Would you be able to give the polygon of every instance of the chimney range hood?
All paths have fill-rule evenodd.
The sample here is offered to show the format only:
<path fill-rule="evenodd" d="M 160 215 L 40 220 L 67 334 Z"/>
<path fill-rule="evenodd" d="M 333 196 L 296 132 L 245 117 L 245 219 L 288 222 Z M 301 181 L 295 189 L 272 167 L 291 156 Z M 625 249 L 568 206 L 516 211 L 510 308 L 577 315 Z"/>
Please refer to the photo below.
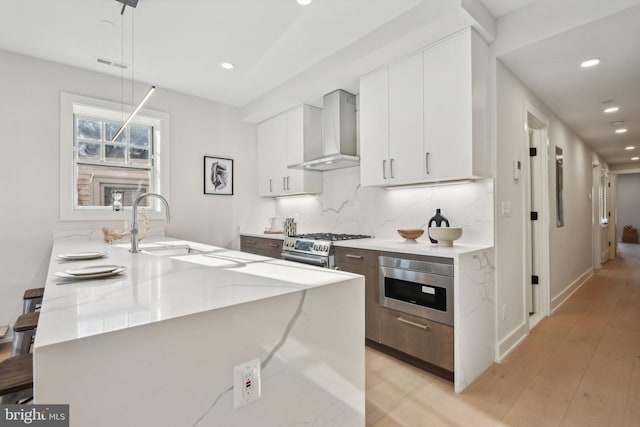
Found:
<path fill-rule="evenodd" d="M 359 166 L 359 156 L 357 156 L 356 125 L 356 96 L 343 90 L 336 90 L 324 96 L 322 114 L 322 156 L 318 158 L 304 158 L 304 162 L 289 166 L 289 168 L 316 171 L 326 171 Z M 305 153 L 315 151 L 304 149 Z"/>

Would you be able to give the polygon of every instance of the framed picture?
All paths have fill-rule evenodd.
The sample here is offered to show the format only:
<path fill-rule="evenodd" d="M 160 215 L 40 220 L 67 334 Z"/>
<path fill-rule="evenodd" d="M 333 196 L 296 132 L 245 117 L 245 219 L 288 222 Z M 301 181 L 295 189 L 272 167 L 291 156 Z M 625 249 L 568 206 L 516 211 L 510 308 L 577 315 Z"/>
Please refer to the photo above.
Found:
<path fill-rule="evenodd" d="M 204 194 L 227 195 L 233 195 L 233 159 L 229 159 L 216 157 L 204 156 Z"/>

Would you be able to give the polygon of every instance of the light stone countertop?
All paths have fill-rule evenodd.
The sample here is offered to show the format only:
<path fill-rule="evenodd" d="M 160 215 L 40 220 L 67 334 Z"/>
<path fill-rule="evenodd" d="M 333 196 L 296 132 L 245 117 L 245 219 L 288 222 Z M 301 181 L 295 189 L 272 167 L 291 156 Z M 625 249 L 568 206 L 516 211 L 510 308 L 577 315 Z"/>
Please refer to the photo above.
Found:
<path fill-rule="evenodd" d="M 243 236 L 261 238 L 265 238 L 279 240 L 284 240 L 284 234 L 282 233 L 275 234 L 265 233 L 246 233 L 242 232 L 244 233 L 240 233 L 242 237 Z"/>
<path fill-rule="evenodd" d="M 390 239 L 371 238 L 367 239 L 362 239 L 334 242 L 335 247 L 341 247 L 363 249 L 374 250 L 407 254 L 456 258 L 461 255 L 482 250 L 492 248 L 488 245 L 480 245 L 458 244 L 454 243 L 452 247 L 441 247 L 426 240 L 421 239 L 416 241 L 406 241 L 402 239 Z"/>
<path fill-rule="evenodd" d="M 181 245 L 187 244 L 210 253 L 167 257 L 145 253 L 131 254 L 128 250 L 128 244 L 111 246 L 101 241 L 71 238 L 54 241 L 46 283 L 35 348 L 102 334 L 211 310 L 215 310 L 317 287 L 339 283 L 354 278 L 353 274 L 331 270 L 190 242 L 170 239 L 141 245 L 142 248 L 166 244 Z M 122 265 L 128 268 L 123 274 L 106 278 L 70 281 L 55 276 L 56 272 L 67 269 L 106 264 Z M 82 252 L 87 251 L 106 251 L 109 256 L 99 259 L 80 261 L 62 261 L 57 258 L 58 254 Z"/>
<path fill-rule="evenodd" d="M 461 255 L 493 247 L 489 245 L 475 245 L 454 243 L 452 247 L 441 247 L 432 243 L 424 237 L 415 241 L 407 241 L 400 238 L 370 238 L 339 241 L 333 242 L 335 247 L 339 247 L 374 250 L 417 255 L 436 256 L 452 258 L 456 258 Z M 250 233 L 241 232 L 242 237 L 243 236 L 284 240 L 284 235 L 279 235 L 256 233 Z"/>

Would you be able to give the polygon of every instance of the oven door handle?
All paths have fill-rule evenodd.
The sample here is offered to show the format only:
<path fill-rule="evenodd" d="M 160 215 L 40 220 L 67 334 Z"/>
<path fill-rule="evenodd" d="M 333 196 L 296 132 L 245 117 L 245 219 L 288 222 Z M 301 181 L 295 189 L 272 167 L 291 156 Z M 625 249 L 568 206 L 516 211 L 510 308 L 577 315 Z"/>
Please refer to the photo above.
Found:
<path fill-rule="evenodd" d="M 283 252 L 280 257 L 284 260 L 293 261 L 311 265 L 328 268 L 328 265 L 326 259 L 319 259 L 302 256 Z"/>

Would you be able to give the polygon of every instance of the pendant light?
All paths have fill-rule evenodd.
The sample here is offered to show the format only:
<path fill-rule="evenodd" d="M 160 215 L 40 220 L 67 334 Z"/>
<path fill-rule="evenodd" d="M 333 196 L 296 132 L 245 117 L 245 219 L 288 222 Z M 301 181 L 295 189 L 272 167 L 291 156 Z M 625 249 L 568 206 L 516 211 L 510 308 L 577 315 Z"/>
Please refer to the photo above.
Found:
<path fill-rule="evenodd" d="M 112 143 L 115 142 L 120 135 L 143 106 L 147 101 L 155 90 L 156 88 L 153 84 L 149 90 L 139 103 L 130 114 L 118 130 L 114 135 L 111 141 Z M 124 15 L 125 10 L 128 5 L 133 8 L 137 8 L 138 0 L 115 0 L 118 2 L 123 4 L 121 12 L 121 16 Z M 133 74 L 133 52 L 132 55 L 132 99 L 133 97 L 133 87 L 134 83 Z M 133 44 L 133 27 L 132 29 L 132 46 Z M 124 97 L 122 101 L 124 107 Z M 123 79 L 122 77 L 124 87 L 124 76 Z M 124 25 L 122 29 L 124 33 Z"/>

